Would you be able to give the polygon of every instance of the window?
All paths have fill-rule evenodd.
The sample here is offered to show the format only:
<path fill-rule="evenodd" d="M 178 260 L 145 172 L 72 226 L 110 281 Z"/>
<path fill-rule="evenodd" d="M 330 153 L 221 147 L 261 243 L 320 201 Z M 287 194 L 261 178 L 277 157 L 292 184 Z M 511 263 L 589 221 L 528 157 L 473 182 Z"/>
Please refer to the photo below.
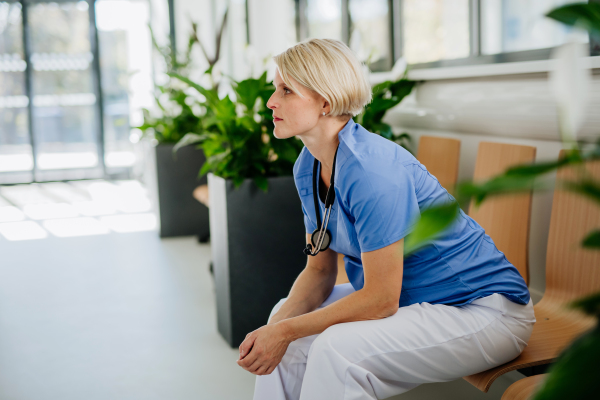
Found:
<path fill-rule="evenodd" d="M 22 2 L 0 1 L 0 183 L 95 178 L 106 176 L 127 176 L 135 158 L 130 140 L 130 124 L 135 122 L 137 109 L 148 105 L 152 88 L 150 54 L 151 45 L 147 26 L 149 19 L 149 5 L 147 0 L 103 0 L 89 1 L 67 0 L 55 1 L 33 0 Z"/>
<path fill-rule="evenodd" d="M 543 16 L 554 8 L 562 5 L 575 2 L 580 0 L 481 0 L 481 54 L 494 54 L 554 47 L 564 43 L 571 30 L 565 26 Z M 581 41 L 588 41 L 587 33 L 577 31 L 573 33 L 580 36 Z"/>
<path fill-rule="evenodd" d="M 29 98 L 26 91 L 25 80 L 26 65 L 23 47 L 23 32 L 21 4 L 17 3 L 0 2 L 0 180 L 2 173 L 9 173 L 19 175 L 19 179 L 30 180 L 33 163 L 32 151 L 29 138 L 29 129 L 28 110 Z"/>
<path fill-rule="evenodd" d="M 328 38 L 342 40 L 342 15 L 341 0 L 307 0 L 306 15 L 308 30 L 308 37 L 313 38 Z"/>
<path fill-rule="evenodd" d="M 402 4 L 404 48 L 404 56 L 408 64 L 421 63 L 446 59 L 452 59 L 468 57 L 470 52 L 469 37 L 469 0 L 404 0 Z"/>
<path fill-rule="evenodd" d="M 358 56 L 362 60 L 374 71 L 385 71 L 390 69 L 393 64 L 393 55 L 391 31 L 391 14 L 388 0 L 349 0 L 350 34 L 349 46 Z"/>
<path fill-rule="evenodd" d="M 413 69 L 445 66 L 479 64 L 548 59 L 552 48 L 564 43 L 569 35 L 577 35 L 581 41 L 590 42 L 588 34 L 565 26 L 546 17 L 545 13 L 557 7 L 582 0 L 296 0 L 298 12 L 297 30 L 299 41 L 311 37 L 328 37 L 344 41 L 370 68 L 372 72 L 389 71 L 397 59 L 403 56 Z M 592 55 L 600 55 L 600 41 L 596 38 L 591 42 Z"/>

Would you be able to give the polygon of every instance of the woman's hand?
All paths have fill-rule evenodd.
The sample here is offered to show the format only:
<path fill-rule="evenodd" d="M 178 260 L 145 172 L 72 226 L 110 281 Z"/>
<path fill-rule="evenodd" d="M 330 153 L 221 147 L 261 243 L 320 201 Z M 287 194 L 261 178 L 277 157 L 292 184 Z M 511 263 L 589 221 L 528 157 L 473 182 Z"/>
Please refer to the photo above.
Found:
<path fill-rule="evenodd" d="M 248 334 L 243 342 L 240 346 L 240 357 L 236 362 L 244 369 L 256 375 L 269 375 L 281 361 L 289 345 L 292 341 L 286 333 L 281 323 L 264 326 Z"/>

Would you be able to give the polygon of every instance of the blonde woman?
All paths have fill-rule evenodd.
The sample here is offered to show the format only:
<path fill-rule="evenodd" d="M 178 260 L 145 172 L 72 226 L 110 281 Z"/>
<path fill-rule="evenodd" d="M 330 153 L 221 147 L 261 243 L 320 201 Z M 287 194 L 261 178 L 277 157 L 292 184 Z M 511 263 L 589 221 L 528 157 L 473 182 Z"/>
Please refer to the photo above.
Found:
<path fill-rule="evenodd" d="M 305 218 L 308 262 L 287 296 L 275 306 L 267 325 L 248 334 L 240 348 L 239 365 L 257 376 L 254 399 L 288 400 L 381 399 L 405 392 L 423 383 L 449 381 L 503 364 L 519 355 L 529 339 L 535 319 L 529 293 L 523 279 L 477 223 L 461 211 L 458 220 L 439 237 L 414 254 L 403 257 L 404 240 L 425 207 L 452 201 L 452 197 L 413 155 L 396 144 L 368 131 L 352 120 L 371 100 L 371 89 L 359 61 L 346 45 L 337 40 L 313 39 L 295 45 L 274 58 L 278 68 L 274 80 L 276 89 L 266 105 L 273 110 L 275 137 L 281 139 L 300 138 L 305 146 L 294 167 L 294 176 Z M 338 252 L 345 255 L 345 267 L 351 283 L 335 286 Z"/>

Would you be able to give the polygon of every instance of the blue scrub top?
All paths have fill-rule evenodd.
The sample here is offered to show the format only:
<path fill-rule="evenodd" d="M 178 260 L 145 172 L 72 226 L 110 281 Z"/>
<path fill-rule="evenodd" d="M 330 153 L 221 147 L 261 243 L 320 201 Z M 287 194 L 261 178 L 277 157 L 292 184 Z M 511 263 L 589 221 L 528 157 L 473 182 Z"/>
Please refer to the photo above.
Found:
<path fill-rule="evenodd" d="M 364 281 L 361 253 L 380 249 L 405 237 L 420 218 L 420 211 L 432 206 L 448 203 L 454 199 L 413 155 L 397 144 L 367 130 L 351 118 L 338 135 L 340 144 L 338 149 L 334 187 L 336 195 L 328 228 L 332 235 L 331 249 L 344 255 L 345 267 L 349 279 L 355 290 L 362 289 Z M 495 293 L 500 293 L 515 303 L 527 304 L 530 297 L 528 289 L 519 272 L 496 247 L 492 240 L 480 225 L 461 210 L 458 219 L 438 237 L 416 252 L 404 258 L 404 267 L 400 306 L 423 302 L 460 306 Z M 314 158 L 305 146 L 294 166 L 294 178 L 301 199 L 306 232 L 311 234 L 317 227 L 313 196 L 312 178 Z M 324 203 L 319 199 L 322 217 L 325 210 Z"/>

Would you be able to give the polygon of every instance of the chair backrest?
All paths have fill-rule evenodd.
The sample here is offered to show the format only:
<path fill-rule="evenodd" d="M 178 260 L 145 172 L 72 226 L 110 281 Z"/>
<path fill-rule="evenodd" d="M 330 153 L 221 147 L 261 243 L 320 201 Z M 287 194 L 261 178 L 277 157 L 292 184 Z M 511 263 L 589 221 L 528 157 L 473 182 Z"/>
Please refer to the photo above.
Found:
<path fill-rule="evenodd" d="M 582 241 L 591 231 L 600 229 L 600 204 L 580 194 L 558 188 L 558 182 L 576 178 L 583 168 L 597 181 L 600 179 L 600 160 L 587 162 L 584 167 L 571 166 L 560 169 L 557 173 L 557 186 L 554 193 L 546 258 L 546 290 L 544 298 L 551 295 L 555 300 L 568 301 L 600 290 L 600 250 L 586 249 L 581 246 Z M 564 156 L 564 151 L 561 151 L 559 158 Z"/>
<path fill-rule="evenodd" d="M 493 240 L 496 246 L 519 271 L 527 284 L 529 284 L 528 257 L 528 248 L 532 193 L 523 193 L 498 196 L 487 199 L 477 208 L 472 202 L 468 213 L 485 231 Z M 506 171 L 509 167 L 535 161 L 536 147 L 500 143 L 480 142 L 477 155 L 474 176 L 474 181 L 481 181 Z"/>
<path fill-rule="evenodd" d="M 417 158 L 421 164 L 423 164 L 432 175 L 435 176 L 443 187 L 449 190 L 455 185 L 458 177 L 458 171 L 461 141 L 456 139 L 427 136 L 420 136 Z"/>

